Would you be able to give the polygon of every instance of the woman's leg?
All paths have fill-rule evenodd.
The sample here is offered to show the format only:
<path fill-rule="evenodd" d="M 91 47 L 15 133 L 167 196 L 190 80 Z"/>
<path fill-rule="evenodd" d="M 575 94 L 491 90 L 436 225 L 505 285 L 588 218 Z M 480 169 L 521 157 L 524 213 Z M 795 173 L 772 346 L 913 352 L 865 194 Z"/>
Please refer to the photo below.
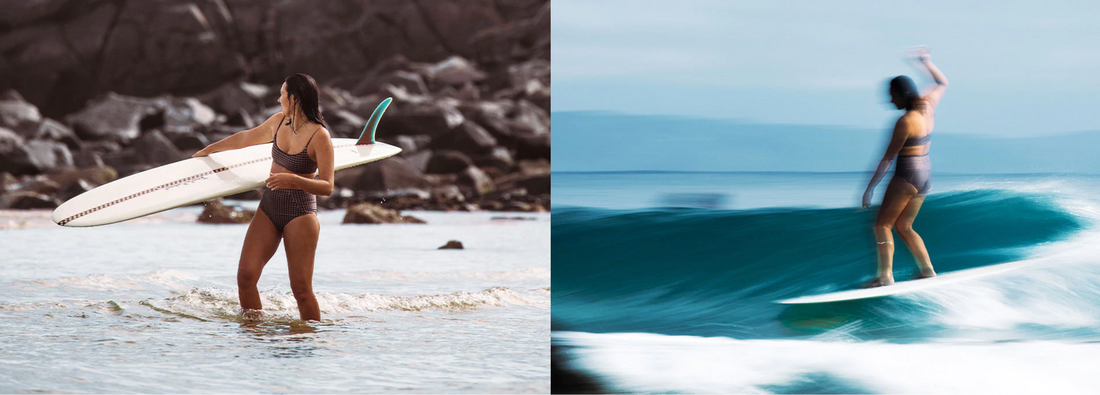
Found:
<path fill-rule="evenodd" d="M 301 320 L 320 320 L 320 310 L 315 296 L 312 289 L 312 281 L 316 248 L 319 235 L 320 226 L 316 214 L 307 214 L 298 217 L 289 222 L 284 229 L 284 238 L 291 288 L 298 305 Z"/>
<path fill-rule="evenodd" d="M 893 178 L 886 190 L 874 229 L 877 244 L 878 260 L 878 269 L 876 279 L 864 287 L 875 287 L 893 284 L 892 257 L 894 250 L 893 238 L 891 230 L 901 213 L 908 204 L 912 197 L 918 192 L 916 187 L 899 178 Z"/>
<path fill-rule="evenodd" d="M 237 278 L 239 297 L 241 306 L 246 313 L 250 310 L 262 310 L 262 305 L 257 286 L 262 270 L 278 248 L 281 236 L 263 210 L 258 210 L 250 223 L 246 234 L 239 263 Z"/>
<path fill-rule="evenodd" d="M 920 271 L 918 278 L 934 277 L 936 274 L 934 270 L 928 253 L 925 245 L 921 237 L 913 230 L 912 225 L 920 209 L 925 197 L 924 195 L 919 195 L 912 198 L 895 223 L 895 229 L 909 248 L 912 253 Z"/>

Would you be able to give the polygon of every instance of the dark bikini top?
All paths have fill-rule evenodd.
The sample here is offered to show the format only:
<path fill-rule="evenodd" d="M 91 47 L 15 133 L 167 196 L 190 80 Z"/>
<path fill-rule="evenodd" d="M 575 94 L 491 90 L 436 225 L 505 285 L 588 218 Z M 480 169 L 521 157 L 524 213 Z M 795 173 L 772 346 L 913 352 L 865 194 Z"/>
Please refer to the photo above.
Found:
<path fill-rule="evenodd" d="M 278 130 L 283 124 L 284 117 L 280 122 L 275 134 L 275 140 L 273 140 L 272 155 L 273 161 L 291 172 L 301 174 L 310 174 L 316 172 L 318 167 L 317 163 L 308 156 L 308 146 L 312 139 L 320 129 L 320 126 L 313 134 L 302 151 L 294 155 L 287 154 L 277 146 L 277 136 Z"/>
<path fill-rule="evenodd" d="M 917 146 L 926 144 L 930 142 L 932 132 L 928 134 L 922 137 L 912 138 L 914 137 L 907 138 L 903 146 L 906 147 L 913 146 Z"/>

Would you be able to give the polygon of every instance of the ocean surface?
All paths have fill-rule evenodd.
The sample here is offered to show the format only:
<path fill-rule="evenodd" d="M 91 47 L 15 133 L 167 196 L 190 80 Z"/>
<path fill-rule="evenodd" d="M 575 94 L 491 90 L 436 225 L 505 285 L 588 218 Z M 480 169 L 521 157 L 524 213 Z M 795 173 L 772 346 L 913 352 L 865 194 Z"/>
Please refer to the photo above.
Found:
<path fill-rule="evenodd" d="M 247 225 L 206 225 L 193 222 L 202 207 L 186 207 L 123 223 L 91 228 L 33 227 L 0 231 L 0 393 L 508 393 L 549 391 L 550 289 L 549 214 L 405 212 L 427 221 L 428 225 L 342 225 L 343 210 L 321 212 L 321 230 L 313 284 L 322 312 L 322 322 L 301 322 L 290 288 L 282 246 L 267 265 L 259 283 L 266 318 L 249 322 L 240 317 L 236 289 L 236 268 Z M 451 239 L 463 242 L 465 250 L 436 250 Z"/>
<path fill-rule="evenodd" d="M 886 182 L 876 191 L 875 206 L 868 210 L 856 208 L 870 174 L 861 173 L 555 173 L 553 177 L 552 252 L 554 259 L 553 344 L 562 348 L 568 366 L 590 374 L 611 391 L 651 393 L 1095 393 L 1100 387 L 1100 377 L 1093 372 L 1100 356 L 1100 175 L 933 175 L 934 186 L 913 226 L 926 244 L 938 273 L 1003 264 L 1012 270 L 894 297 L 823 305 L 787 307 L 774 301 L 853 288 L 875 276 L 875 244 L 871 229 Z M 895 279 L 903 282 L 918 273 L 914 261 L 903 242 L 896 238 Z"/>

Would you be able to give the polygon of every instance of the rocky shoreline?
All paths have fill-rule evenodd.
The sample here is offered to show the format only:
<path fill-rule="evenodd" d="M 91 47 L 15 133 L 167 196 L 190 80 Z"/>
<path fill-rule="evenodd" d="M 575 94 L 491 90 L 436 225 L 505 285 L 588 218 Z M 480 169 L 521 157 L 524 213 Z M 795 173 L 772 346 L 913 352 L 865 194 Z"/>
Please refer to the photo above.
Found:
<path fill-rule="evenodd" d="M 550 93 L 549 1 L 417 2 L 335 1 L 320 7 L 327 11 L 342 4 L 361 11 L 361 18 L 408 20 L 398 32 L 423 45 L 385 47 L 382 38 L 371 36 L 372 44 L 384 49 L 337 67 L 300 68 L 316 77 L 322 88 L 320 104 L 333 137 L 358 137 L 375 106 L 387 96 L 395 99 L 378 127 L 378 140 L 403 148 L 400 156 L 337 172 L 333 196 L 318 198 L 321 209 L 343 208 L 369 202 L 391 210 L 498 211 L 548 211 L 550 206 Z M 26 55 L 23 45 L 52 47 L 54 36 L 29 36 L 30 32 L 89 28 L 131 17 L 134 6 L 157 17 L 135 22 L 152 34 L 145 43 L 180 41 L 179 46 L 200 45 L 237 55 L 237 62 L 197 59 L 192 73 L 133 75 L 123 83 L 102 84 L 103 77 L 118 70 L 100 64 L 100 76 L 73 76 L 97 81 L 59 92 L 57 84 L 27 84 L 81 66 L 63 62 L 65 51 L 76 51 L 83 61 L 119 51 L 128 36 L 115 24 L 97 48 L 67 47 L 58 55 L 48 51 L 35 67 L 22 57 L 0 59 L 0 74 L 21 75 L 22 79 L 0 78 L 0 209 L 49 209 L 78 194 L 115 179 L 186 158 L 209 143 L 257 125 L 280 109 L 276 103 L 282 78 L 312 54 L 283 47 L 261 54 L 243 40 L 247 32 L 281 35 L 283 16 L 312 10 L 310 1 L 290 1 L 273 8 L 260 7 L 256 1 L 222 1 L 196 2 L 167 29 L 153 24 L 181 8 L 165 1 L 139 2 L 114 10 L 110 1 L 88 1 L 79 6 L 102 12 L 81 15 L 52 7 L 49 1 L 16 21 L 4 21 L 13 28 L 0 35 L 0 53 Z M 316 52 L 364 40 L 362 32 L 344 32 Z M 238 67 L 240 62 L 253 66 L 223 75 L 209 71 Z M 260 191 L 250 191 L 229 198 L 259 199 Z M 197 79 L 183 88 L 171 84 L 194 74 Z M 71 96 L 88 97 L 83 105 L 73 105 Z M 315 15 L 321 20 L 339 15 L 322 13 Z M 483 19 L 465 21 L 472 12 Z M 137 58 L 138 67 L 149 59 Z"/>

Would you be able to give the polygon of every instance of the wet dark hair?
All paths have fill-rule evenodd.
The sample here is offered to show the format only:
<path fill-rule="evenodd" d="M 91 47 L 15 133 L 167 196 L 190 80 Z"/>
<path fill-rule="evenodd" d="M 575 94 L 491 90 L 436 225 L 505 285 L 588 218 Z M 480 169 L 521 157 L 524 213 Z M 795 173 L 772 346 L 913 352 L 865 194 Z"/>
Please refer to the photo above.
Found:
<path fill-rule="evenodd" d="M 303 113 L 309 121 L 319 124 L 327 128 L 319 104 L 319 89 L 314 79 L 309 75 L 302 73 L 297 73 L 290 76 L 285 79 L 286 87 L 288 98 L 292 97 L 297 98 L 300 107 Z"/>
<path fill-rule="evenodd" d="M 900 96 L 906 100 L 906 109 L 911 110 L 921 105 L 921 99 L 919 91 L 912 79 L 904 75 L 899 75 L 891 80 L 889 83 L 889 90 L 890 94 Z"/>

